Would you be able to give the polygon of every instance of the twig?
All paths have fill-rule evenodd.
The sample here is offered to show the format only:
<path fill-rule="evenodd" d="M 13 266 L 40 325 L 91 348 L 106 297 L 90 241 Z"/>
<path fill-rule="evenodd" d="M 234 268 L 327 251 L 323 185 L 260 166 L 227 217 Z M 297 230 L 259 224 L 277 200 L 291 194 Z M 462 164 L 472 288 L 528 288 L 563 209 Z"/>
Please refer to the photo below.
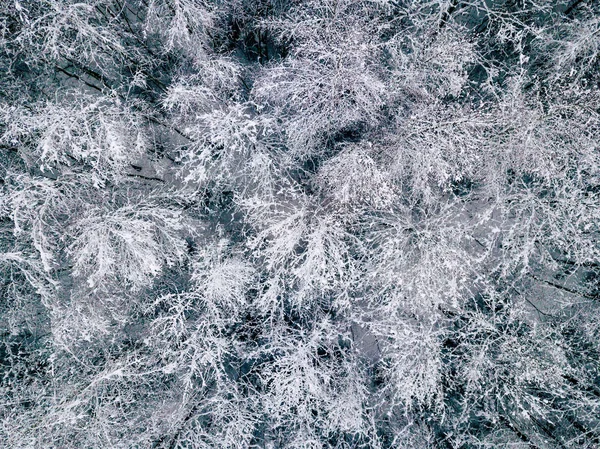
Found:
<path fill-rule="evenodd" d="M 130 177 L 136 177 L 141 178 L 146 180 L 150 180 L 157 181 L 164 183 L 165 182 L 163 179 L 156 177 L 150 177 L 135 173 L 127 173 L 126 175 Z"/>
<path fill-rule="evenodd" d="M 587 294 L 567 287 L 559 284 L 554 283 L 554 282 L 539 278 L 528 272 L 528 276 L 539 282 L 541 282 L 553 287 L 567 292 L 578 296 L 593 300 L 597 300 L 599 298 L 596 296 Z"/>

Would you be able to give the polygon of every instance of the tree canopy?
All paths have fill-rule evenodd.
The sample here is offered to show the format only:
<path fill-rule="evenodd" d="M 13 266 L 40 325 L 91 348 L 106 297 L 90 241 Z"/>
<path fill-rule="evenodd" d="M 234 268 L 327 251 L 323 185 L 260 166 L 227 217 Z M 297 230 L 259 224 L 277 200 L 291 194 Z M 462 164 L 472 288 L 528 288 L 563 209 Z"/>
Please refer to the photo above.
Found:
<path fill-rule="evenodd" d="M 594 0 L 6 0 L 0 3 L 0 432 L 1 448 L 326 449 L 567 449 L 600 447 L 600 3 Z"/>

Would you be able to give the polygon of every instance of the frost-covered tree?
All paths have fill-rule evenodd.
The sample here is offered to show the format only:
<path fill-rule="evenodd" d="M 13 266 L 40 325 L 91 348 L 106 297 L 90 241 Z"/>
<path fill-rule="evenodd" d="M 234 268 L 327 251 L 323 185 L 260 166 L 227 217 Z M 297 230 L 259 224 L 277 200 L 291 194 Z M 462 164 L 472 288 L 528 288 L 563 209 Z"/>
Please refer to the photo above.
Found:
<path fill-rule="evenodd" d="M 600 441 L 600 4 L 590 0 L 8 0 L 0 3 L 0 446 L 8 448 L 362 448 L 458 449 L 515 447 L 533 449 L 596 448 Z"/>

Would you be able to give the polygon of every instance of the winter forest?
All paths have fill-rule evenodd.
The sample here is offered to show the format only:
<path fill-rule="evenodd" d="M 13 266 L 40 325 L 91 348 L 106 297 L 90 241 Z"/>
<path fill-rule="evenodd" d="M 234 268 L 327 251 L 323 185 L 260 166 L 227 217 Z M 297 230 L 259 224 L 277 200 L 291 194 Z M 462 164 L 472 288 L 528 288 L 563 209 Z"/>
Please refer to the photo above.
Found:
<path fill-rule="evenodd" d="M 0 448 L 5 449 L 553 449 L 600 449 L 600 1 L 586 0 L 0 0 Z"/>

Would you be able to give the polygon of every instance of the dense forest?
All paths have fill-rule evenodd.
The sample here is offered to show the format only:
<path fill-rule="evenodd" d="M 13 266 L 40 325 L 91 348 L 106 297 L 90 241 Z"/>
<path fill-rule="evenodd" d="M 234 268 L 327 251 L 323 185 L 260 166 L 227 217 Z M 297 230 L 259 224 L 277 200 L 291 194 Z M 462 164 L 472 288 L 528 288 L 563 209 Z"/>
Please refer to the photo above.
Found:
<path fill-rule="evenodd" d="M 0 447 L 14 449 L 160 448 L 165 449 L 485 449 L 594 449 L 600 447 L 600 1 L 589 0 L 1 0 L 0 13 Z"/>

